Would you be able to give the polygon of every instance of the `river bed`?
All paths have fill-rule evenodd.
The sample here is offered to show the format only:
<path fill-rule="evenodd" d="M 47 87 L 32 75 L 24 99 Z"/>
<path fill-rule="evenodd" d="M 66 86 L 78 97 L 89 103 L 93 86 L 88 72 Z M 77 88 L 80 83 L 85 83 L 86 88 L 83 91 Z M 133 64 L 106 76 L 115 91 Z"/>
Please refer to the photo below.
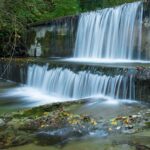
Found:
<path fill-rule="evenodd" d="M 62 143 L 52 142 L 43 146 L 39 145 L 33 143 L 22 146 L 14 147 L 10 147 L 7 149 L 14 150 L 18 150 L 20 149 L 25 150 L 34 149 L 41 150 L 39 149 L 46 150 L 57 150 L 61 149 L 66 150 L 72 149 L 73 150 L 79 149 L 86 150 L 94 149 L 95 150 L 133 150 L 148 150 L 150 145 L 149 146 L 149 142 L 150 134 L 149 129 L 146 128 L 138 132 L 126 134 L 122 133 L 115 133 L 109 134 L 102 130 L 97 130 L 93 132 L 92 131 L 87 135 L 79 137 L 67 137 L 66 141 Z M 149 104 L 143 102 L 131 100 L 118 100 L 99 98 L 88 98 L 90 99 L 85 99 L 83 104 L 75 106 L 73 105 L 68 107 L 69 111 L 78 114 L 82 115 L 82 114 L 93 117 L 97 120 L 105 121 L 106 120 L 110 120 L 118 116 L 132 116 L 144 111 L 149 111 Z M 45 105 L 51 103 L 51 101 L 46 101 L 42 104 L 43 99 L 39 99 L 44 97 L 38 97 L 38 101 L 35 96 L 28 94 L 25 91 L 18 95 L 14 95 L 14 89 L 20 89 L 24 88 L 24 85 L 17 84 L 9 81 L 1 80 L 0 85 L 0 113 L 6 113 L 34 107 L 41 105 Z M 55 102 L 61 102 L 60 100 Z M 50 139 L 45 139 L 48 140 Z"/>

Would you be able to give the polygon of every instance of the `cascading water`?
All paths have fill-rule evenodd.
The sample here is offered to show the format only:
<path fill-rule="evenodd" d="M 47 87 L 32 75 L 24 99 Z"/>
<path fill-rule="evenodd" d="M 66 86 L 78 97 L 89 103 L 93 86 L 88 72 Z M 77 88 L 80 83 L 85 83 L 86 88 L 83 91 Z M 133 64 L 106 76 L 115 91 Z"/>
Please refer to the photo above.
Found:
<path fill-rule="evenodd" d="M 56 68 L 48 70 L 48 66 L 47 65 L 43 67 L 36 65 L 32 65 L 34 66 L 29 66 L 28 71 L 28 77 L 27 82 L 28 86 L 32 87 L 37 88 L 44 91 L 53 96 L 61 97 L 66 98 L 73 99 L 77 99 L 90 97 L 101 96 L 108 96 L 114 98 L 129 99 L 133 99 L 134 97 L 134 80 L 132 76 L 128 77 L 122 76 L 123 75 L 109 76 L 103 75 L 90 73 L 90 71 L 80 71 L 77 73 L 75 73 L 68 69 L 58 68 Z"/>
<path fill-rule="evenodd" d="M 142 22 L 143 10 L 143 6 L 142 2 L 134 2 L 136 3 L 131 3 L 122 5 L 114 8 L 109 8 L 101 10 L 98 10 L 94 12 L 89 12 L 81 14 L 79 22 L 76 40 L 74 52 L 74 57 L 81 58 L 89 58 L 118 59 L 139 60 L 141 57 L 141 44 Z"/>
<path fill-rule="evenodd" d="M 95 58 L 104 62 L 107 58 L 110 62 L 114 62 L 110 60 L 125 60 L 129 61 L 134 60 L 141 60 L 141 47 L 143 7 L 143 2 L 136 2 L 134 3 L 126 4 L 113 8 L 109 8 L 81 14 L 79 22 L 76 40 L 74 52 L 74 58 L 70 58 L 70 59 L 79 58 L 81 61 L 81 58 L 88 58 L 88 63 Z M 102 97 L 114 99 L 135 99 L 135 86 L 134 77 L 131 75 L 121 75 L 107 76 L 100 73 L 94 73 L 90 70 L 74 72 L 69 69 L 57 67 L 57 68 L 48 69 L 48 65 L 42 66 L 37 65 L 33 65 L 28 67 L 27 84 L 32 90 L 32 87 L 40 90 L 39 94 L 33 91 L 31 96 L 33 96 L 44 93 L 47 100 L 47 93 L 49 102 L 49 96 L 61 98 L 64 102 L 66 100 L 87 98 L 91 97 Z M 44 37 L 47 30 L 50 31 L 55 29 L 48 27 L 43 30 L 39 29 L 37 32 L 37 38 Z M 67 34 L 69 28 L 64 24 L 63 29 L 64 33 L 60 30 L 55 30 L 59 33 L 61 33 L 61 36 Z M 60 29 L 59 25 L 56 29 L 59 29 Z"/>

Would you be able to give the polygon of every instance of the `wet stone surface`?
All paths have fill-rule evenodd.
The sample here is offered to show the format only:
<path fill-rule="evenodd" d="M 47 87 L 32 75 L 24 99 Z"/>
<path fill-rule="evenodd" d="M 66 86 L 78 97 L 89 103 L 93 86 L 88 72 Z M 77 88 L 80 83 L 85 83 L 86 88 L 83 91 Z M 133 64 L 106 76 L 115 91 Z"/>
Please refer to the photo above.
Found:
<path fill-rule="evenodd" d="M 149 130 L 150 126 L 150 109 L 142 110 L 133 115 L 125 116 L 120 115 L 113 118 L 106 119 L 102 117 L 98 119 L 91 116 L 90 115 L 73 113 L 70 109 L 74 104 L 74 107 L 80 107 L 82 103 L 69 103 L 67 104 L 60 104 L 48 105 L 19 111 L 7 114 L 7 113 L 0 116 L 0 149 L 2 149 L 26 144 L 33 143 L 40 146 L 55 145 L 62 145 L 67 143 L 71 140 L 80 139 L 91 137 L 101 137 L 99 138 L 106 137 L 116 135 L 133 135 L 144 131 L 145 130 Z M 136 147 L 131 144 L 130 146 Z M 125 147 L 128 145 L 124 145 Z"/>

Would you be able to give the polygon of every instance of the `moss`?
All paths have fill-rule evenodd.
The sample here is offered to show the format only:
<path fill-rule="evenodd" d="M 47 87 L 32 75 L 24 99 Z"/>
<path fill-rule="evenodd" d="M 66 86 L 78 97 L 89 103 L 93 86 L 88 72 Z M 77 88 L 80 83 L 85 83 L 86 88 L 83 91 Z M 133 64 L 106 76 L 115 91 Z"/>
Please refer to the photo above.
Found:
<path fill-rule="evenodd" d="M 147 128 L 150 128 L 150 122 L 146 122 L 145 124 Z"/>

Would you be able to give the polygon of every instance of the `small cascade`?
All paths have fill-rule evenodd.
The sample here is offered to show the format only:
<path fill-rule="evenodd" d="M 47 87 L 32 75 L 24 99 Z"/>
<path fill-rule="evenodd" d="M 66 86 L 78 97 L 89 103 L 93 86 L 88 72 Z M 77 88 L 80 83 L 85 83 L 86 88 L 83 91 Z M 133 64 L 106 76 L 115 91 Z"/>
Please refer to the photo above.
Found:
<path fill-rule="evenodd" d="M 27 82 L 28 86 L 36 88 L 41 90 L 47 93 L 52 96 L 62 97 L 63 98 L 76 99 L 92 97 L 99 96 L 107 96 L 112 98 L 121 99 L 134 99 L 134 94 L 135 96 L 134 89 L 134 79 L 131 75 L 130 77 L 126 76 L 119 75 L 113 76 L 109 76 L 98 74 L 91 73 L 90 71 L 80 71 L 76 73 L 68 69 L 59 67 L 60 68 L 54 68 L 50 69 L 49 70 L 47 65 L 43 66 L 33 65 L 28 67 L 28 77 Z"/>
<path fill-rule="evenodd" d="M 118 59 L 137 60 L 141 59 L 141 47 L 142 27 L 143 7 L 143 3 L 141 2 L 135 2 L 133 3 L 126 4 L 113 8 L 107 8 L 102 10 L 98 10 L 93 12 L 89 12 L 81 14 L 79 22 L 74 52 L 74 57 L 83 58 L 90 58 L 113 59 Z"/>

